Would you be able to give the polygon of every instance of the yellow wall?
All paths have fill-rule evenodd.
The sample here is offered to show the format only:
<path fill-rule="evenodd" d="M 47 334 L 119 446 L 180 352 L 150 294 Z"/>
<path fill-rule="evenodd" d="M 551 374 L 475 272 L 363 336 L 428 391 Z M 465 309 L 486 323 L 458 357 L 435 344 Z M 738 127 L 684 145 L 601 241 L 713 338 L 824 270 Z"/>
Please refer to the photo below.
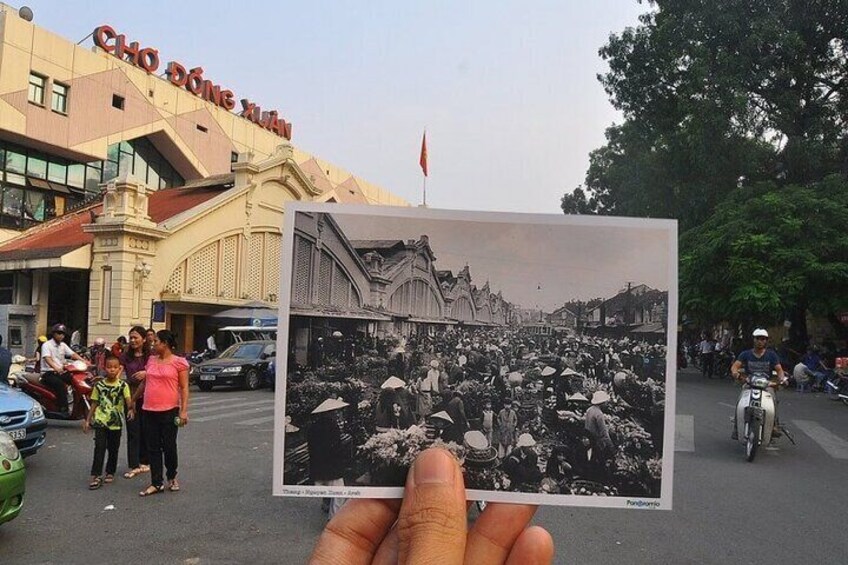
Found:
<path fill-rule="evenodd" d="M 127 78 L 127 88 L 134 85 L 153 106 L 158 116 L 145 124 L 66 147 L 88 160 L 104 160 L 108 145 L 161 131 L 171 139 L 195 170 L 195 174 L 185 174 L 187 179 L 221 173 L 229 170 L 210 170 L 208 158 L 204 159 L 199 142 L 192 148 L 193 141 L 177 134 L 167 120 L 195 111 L 205 109 L 222 131 L 237 153 L 251 152 L 255 162 L 271 156 L 284 139 L 231 112 L 205 101 L 184 89 L 121 60 L 88 43 L 89 47 L 78 45 L 62 37 L 19 18 L 13 8 L 0 4 L 0 35 L 0 130 L 40 141 L 31 124 L 27 125 L 27 117 L 3 99 L 4 95 L 27 90 L 30 70 L 58 81 L 84 80 L 94 74 L 117 70 Z M 369 202 L 376 204 L 407 206 L 406 201 L 377 186 L 356 178 Z M 350 173 L 322 159 L 317 160 L 334 186 L 351 177 Z M 164 71 L 169 60 L 179 60 L 179 54 L 160 53 L 159 73 Z M 314 156 L 295 148 L 295 161 L 301 164 Z M 116 32 L 127 34 L 128 40 L 135 41 L 132 31 L 115 23 Z M 273 108 L 273 101 L 258 101 L 266 109 Z M 216 162 L 219 166 L 222 161 L 219 149 L 216 153 Z M 237 85 L 230 85 L 239 99 Z M 112 90 L 114 85 L 104 84 L 103 88 Z M 91 107 L 90 112 L 95 113 L 103 110 Z M 73 129 L 74 116 L 68 115 Z M 70 97 L 75 96 L 72 84 Z M 237 101 L 236 112 L 241 107 Z"/>

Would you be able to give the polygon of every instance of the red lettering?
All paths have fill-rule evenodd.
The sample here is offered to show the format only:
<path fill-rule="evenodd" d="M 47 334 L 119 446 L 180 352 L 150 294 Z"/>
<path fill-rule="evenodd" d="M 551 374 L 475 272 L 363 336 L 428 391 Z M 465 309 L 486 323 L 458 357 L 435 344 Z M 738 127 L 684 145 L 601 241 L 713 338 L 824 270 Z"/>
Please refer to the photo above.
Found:
<path fill-rule="evenodd" d="M 240 114 L 240 116 L 248 119 L 256 123 L 255 114 L 257 109 L 255 104 L 246 99 L 242 99 L 241 102 L 243 108 Z"/>
<path fill-rule="evenodd" d="M 160 63 L 158 52 L 157 50 L 150 48 L 146 48 L 139 51 L 138 62 L 139 66 L 140 66 L 149 73 L 153 74 L 158 70 Z"/>
<path fill-rule="evenodd" d="M 126 42 L 126 38 L 124 34 L 117 36 L 116 43 L 115 56 L 122 60 L 126 60 L 134 65 L 138 65 L 139 45 L 139 42 L 133 42 L 127 46 Z M 124 59 L 128 55 L 132 56 L 128 59 Z"/>
<path fill-rule="evenodd" d="M 113 40 L 117 37 L 117 34 L 113 28 L 107 25 L 96 27 L 93 33 L 93 36 L 95 44 L 102 49 L 108 52 L 114 51 L 115 47 L 107 43 L 108 41 Z"/>
<path fill-rule="evenodd" d="M 213 103 L 219 106 L 221 105 L 221 90 L 219 86 L 214 84 L 208 80 L 203 81 L 203 90 L 202 95 L 203 99 Z"/>
<path fill-rule="evenodd" d="M 202 67 L 195 67 L 189 72 L 186 87 L 187 90 L 198 96 L 202 95 L 203 89 L 203 80 L 202 75 L 203 71 Z"/>
<path fill-rule="evenodd" d="M 222 107 L 229 111 L 233 110 L 235 106 L 234 93 L 230 90 L 225 90 L 221 92 L 222 98 Z"/>
<path fill-rule="evenodd" d="M 166 75 L 171 83 L 179 87 L 184 87 L 187 82 L 188 73 L 184 66 L 174 61 L 168 63 L 166 71 Z"/>

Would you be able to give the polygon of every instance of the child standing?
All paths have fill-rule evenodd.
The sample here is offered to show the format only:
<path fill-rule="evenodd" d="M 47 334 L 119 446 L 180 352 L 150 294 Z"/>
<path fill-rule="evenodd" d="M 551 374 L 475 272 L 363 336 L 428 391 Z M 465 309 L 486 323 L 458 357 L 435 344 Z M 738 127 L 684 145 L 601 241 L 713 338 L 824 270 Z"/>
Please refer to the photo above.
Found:
<path fill-rule="evenodd" d="M 513 401 L 507 397 L 504 401 L 504 406 L 498 415 L 497 422 L 499 433 L 499 457 L 505 457 L 509 455 L 516 441 L 516 433 L 518 422 L 517 413 L 512 409 Z"/>
<path fill-rule="evenodd" d="M 494 413 L 492 406 L 492 402 L 486 399 L 482 413 L 482 430 L 488 441 L 490 447 L 495 447 L 493 443 Z"/>
<path fill-rule="evenodd" d="M 95 430 L 95 447 L 89 489 L 94 490 L 100 488 L 103 483 L 110 483 L 114 480 L 122 432 L 122 416 L 127 405 L 127 419 L 134 419 L 134 409 L 130 403 L 131 396 L 128 384 L 119 378 L 122 368 L 118 358 L 109 352 L 104 362 L 105 378 L 94 385 L 91 396 L 91 407 L 82 428 L 86 434 L 91 427 Z M 104 457 L 107 451 L 106 474 L 102 480 L 100 475 L 103 470 Z"/>

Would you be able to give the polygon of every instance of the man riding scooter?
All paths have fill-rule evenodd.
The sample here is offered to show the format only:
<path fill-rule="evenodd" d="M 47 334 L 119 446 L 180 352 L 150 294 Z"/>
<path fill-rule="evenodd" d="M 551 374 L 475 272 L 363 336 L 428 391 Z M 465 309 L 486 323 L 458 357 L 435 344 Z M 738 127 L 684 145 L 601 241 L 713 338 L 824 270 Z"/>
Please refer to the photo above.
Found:
<path fill-rule="evenodd" d="M 51 331 L 51 339 L 43 344 L 41 350 L 40 369 L 42 382 L 52 390 L 56 396 L 58 408 L 64 413 L 68 412 L 69 402 L 66 385 L 70 383 L 64 366 L 67 359 L 82 360 L 81 356 L 76 353 L 63 341 L 67 331 L 66 327 L 62 324 L 55 324 Z"/>
<path fill-rule="evenodd" d="M 740 380 L 740 372 L 749 375 L 760 373 L 771 376 L 773 371 L 777 372 L 778 381 L 768 386 L 775 388 L 787 381 L 778 356 L 775 351 L 766 349 L 769 337 L 768 332 L 764 329 L 757 329 L 753 331 L 754 347 L 741 353 L 731 367 L 731 373 L 735 380 Z M 734 412 L 732 439 L 738 440 L 737 420 Z M 775 417 L 773 437 L 778 437 L 780 428 Z"/>

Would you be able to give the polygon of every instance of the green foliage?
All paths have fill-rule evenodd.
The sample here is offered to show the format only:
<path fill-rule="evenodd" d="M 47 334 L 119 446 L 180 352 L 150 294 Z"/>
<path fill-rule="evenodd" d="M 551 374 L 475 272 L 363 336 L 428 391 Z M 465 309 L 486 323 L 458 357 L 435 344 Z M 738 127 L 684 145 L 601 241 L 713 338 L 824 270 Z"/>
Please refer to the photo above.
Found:
<path fill-rule="evenodd" d="M 707 322 L 717 319 L 724 319 L 744 324 L 780 322 L 792 306 L 801 303 L 816 313 L 825 313 L 848 307 L 848 244 L 848 184 L 841 175 L 834 175 L 805 187 L 767 183 L 734 191 L 709 220 L 681 236 L 680 283 L 682 309 L 696 320 Z"/>
<path fill-rule="evenodd" d="M 723 319 L 748 323 L 778 322 L 791 311 L 793 319 L 802 319 L 807 309 L 827 315 L 843 307 L 846 285 L 845 209 L 845 163 L 848 158 L 848 77 L 848 0 L 716 0 L 712 1 L 654 0 L 638 26 L 612 35 L 600 51 L 610 70 L 598 78 L 625 121 L 606 130 L 606 144 L 592 152 L 584 186 L 561 199 L 564 213 L 592 213 L 679 219 L 681 237 L 681 311 L 701 322 Z"/>

